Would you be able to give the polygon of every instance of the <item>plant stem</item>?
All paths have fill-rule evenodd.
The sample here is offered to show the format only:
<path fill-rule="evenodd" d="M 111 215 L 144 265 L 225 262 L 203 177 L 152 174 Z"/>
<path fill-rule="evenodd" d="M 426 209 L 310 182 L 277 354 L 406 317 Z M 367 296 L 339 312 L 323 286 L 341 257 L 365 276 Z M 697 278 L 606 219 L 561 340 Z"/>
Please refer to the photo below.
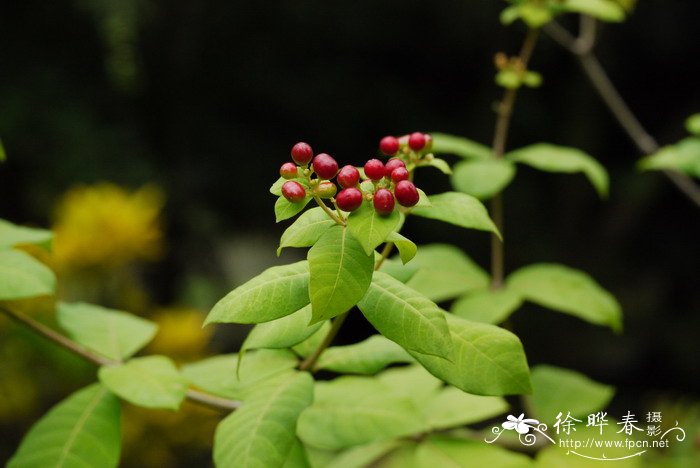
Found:
<path fill-rule="evenodd" d="M 90 362 L 100 366 L 115 366 L 123 363 L 120 361 L 111 359 L 94 352 L 73 341 L 65 336 L 48 327 L 28 316 L 5 307 L 0 306 L 0 311 L 12 319 L 41 336 Z M 240 402 L 223 398 L 193 389 L 187 389 L 186 398 L 191 401 L 200 404 L 216 409 L 230 411 L 234 410 L 240 406 Z"/>
<path fill-rule="evenodd" d="M 342 325 L 349 314 L 350 310 L 348 311 L 338 316 L 333 320 L 331 328 L 323 340 L 314 351 L 313 353 L 303 360 L 299 366 L 299 370 L 315 372 L 314 366 L 323 352 L 328 348 L 339 331 Z M 374 271 L 378 270 L 391 252 L 394 245 L 394 242 L 387 242 L 384 246 L 379 261 L 375 264 Z"/>
<path fill-rule="evenodd" d="M 338 316 L 333 320 L 331 328 L 322 341 L 312 354 L 307 357 L 299 366 L 299 369 L 303 371 L 314 371 L 314 367 L 321 355 L 330 344 L 338 333 L 342 325 L 349 314 L 350 310 Z"/>
<path fill-rule="evenodd" d="M 497 159 L 502 159 L 505 151 L 508 133 L 514 106 L 517 95 L 517 88 L 515 89 L 506 89 L 497 109 L 497 118 L 492 146 L 492 158 Z M 502 287 L 504 276 L 504 261 L 505 255 L 503 241 L 496 235 L 491 233 L 491 288 L 496 289 Z M 518 59 L 523 69 L 527 69 L 527 65 L 533 53 L 539 33 L 539 29 L 529 29 L 519 54 Z M 491 216 L 499 232 L 503 235 L 504 229 L 503 204 L 503 195 L 501 191 L 493 197 L 490 203 L 491 211 Z"/>
<path fill-rule="evenodd" d="M 577 57 L 585 73 L 597 92 L 617 121 L 643 155 L 649 155 L 659 150 L 659 145 L 656 141 L 645 129 L 617 90 L 593 51 L 594 40 L 589 38 L 594 35 L 596 20 L 582 14 L 580 38 L 573 37 L 565 28 L 553 21 L 544 27 L 549 36 L 572 54 Z M 700 206 L 700 189 L 689 176 L 677 171 L 665 170 L 663 172 L 679 190 L 698 206 Z M 585 26 L 590 23 L 594 26 Z"/>
<path fill-rule="evenodd" d="M 346 222 L 342 219 L 327 206 L 317 195 L 313 195 L 313 197 L 316 202 L 324 211 L 331 218 L 338 224 L 342 226 L 346 226 Z"/>

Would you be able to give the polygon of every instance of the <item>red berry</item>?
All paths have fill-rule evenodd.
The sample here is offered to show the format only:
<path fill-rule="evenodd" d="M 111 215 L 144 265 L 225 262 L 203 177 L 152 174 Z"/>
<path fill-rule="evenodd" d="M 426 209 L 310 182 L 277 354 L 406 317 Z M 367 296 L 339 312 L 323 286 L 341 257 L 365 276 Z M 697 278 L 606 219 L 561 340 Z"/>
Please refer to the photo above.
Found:
<path fill-rule="evenodd" d="M 426 138 L 424 134 L 419 132 L 413 132 L 409 137 L 408 144 L 411 149 L 415 151 L 419 151 L 419 150 L 423 149 L 426 143 Z"/>
<path fill-rule="evenodd" d="M 336 197 L 336 201 L 338 208 L 344 211 L 349 212 L 353 211 L 360 207 L 363 201 L 362 193 L 359 189 L 352 187 L 341 190 Z"/>
<path fill-rule="evenodd" d="M 395 158 L 393 158 L 388 161 L 387 162 L 385 166 L 385 176 L 390 177 L 394 169 L 401 167 L 405 168 L 405 164 L 401 159 Z"/>
<path fill-rule="evenodd" d="M 399 148 L 399 143 L 398 139 L 393 136 L 387 136 L 382 138 L 379 145 L 380 151 L 384 154 L 388 156 L 393 156 L 398 152 Z"/>
<path fill-rule="evenodd" d="M 311 160 L 313 156 L 313 152 L 311 146 L 304 142 L 298 142 L 292 147 L 291 152 L 292 159 L 299 165 L 306 165 Z"/>
<path fill-rule="evenodd" d="M 370 180 L 377 181 L 381 179 L 385 176 L 385 166 L 380 160 L 376 159 L 370 159 L 365 163 L 364 168 L 365 174 Z"/>
<path fill-rule="evenodd" d="M 292 179 L 297 177 L 297 165 L 292 162 L 285 162 L 280 168 L 279 172 L 281 177 L 285 179 Z"/>
<path fill-rule="evenodd" d="M 388 215 L 392 213 L 394 209 L 395 205 L 394 196 L 389 190 L 385 189 L 380 189 L 375 192 L 373 199 L 373 204 L 376 212 L 380 215 Z"/>
<path fill-rule="evenodd" d="M 334 158 L 329 155 L 325 153 L 321 153 L 314 157 L 312 165 L 314 172 L 322 179 L 330 179 L 334 177 L 338 171 L 338 165 Z"/>
<path fill-rule="evenodd" d="M 337 176 L 337 180 L 341 187 L 346 188 L 353 187 L 357 185 L 359 181 L 360 177 L 360 173 L 353 165 L 347 165 L 341 168 Z"/>
<path fill-rule="evenodd" d="M 337 186 L 333 182 L 327 181 L 321 181 L 316 188 L 316 192 L 320 198 L 325 199 L 329 199 L 336 195 L 337 190 Z"/>
<path fill-rule="evenodd" d="M 396 198 L 400 205 L 406 207 L 410 207 L 414 206 L 418 203 L 419 199 L 419 194 L 414 184 L 408 180 L 404 180 L 397 183 L 394 191 Z"/>
<path fill-rule="evenodd" d="M 282 194 L 289 202 L 293 203 L 297 203 L 302 201 L 306 196 L 306 192 L 303 186 L 297 182 L 291 180 L 284 183 L 281 190 Z"/>
<path fill-rule="evenodd" d="M 394 169 L 391 174 L 391 179 L 396 183 L 407 180 L 409 176 L 408 170 L 404 167 L 399 167 L 395 169 Z"/>

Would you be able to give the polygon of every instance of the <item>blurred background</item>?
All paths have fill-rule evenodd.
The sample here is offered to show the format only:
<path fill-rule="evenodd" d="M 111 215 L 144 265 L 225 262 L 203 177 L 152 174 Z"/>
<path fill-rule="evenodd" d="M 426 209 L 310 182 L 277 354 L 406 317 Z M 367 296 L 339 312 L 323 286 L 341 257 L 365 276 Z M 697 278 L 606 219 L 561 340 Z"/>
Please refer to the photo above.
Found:
<path fill-rule="evenodd" d="M 494 84 L 493 56 L 499 51 L 516 54 L 525 33 L 521 24 L 503 28 L 497 18 L 505 2 L 489 0 L 349 2 L 295 1 L 29 0 L 3 3 L 0 16 L 0 134 L 9 159 L 0 168 L 0 217 L 18 223 L 55 228 L 57 252 L 47 260 L 59 274 L 63 299 L 93 301 L 145 315 L 161 323 L 161 333 L 148 351 L 167 354 L 184 363 L 210 353 L 235 351 L 247 329 L 240 327 L 199 328 L 205 313 L 226 292 L 271 265 L 295 260 L 303 251 L 274 255 L 279 236 L 288 223 L 274 224 L 274 197 L 267 192 L 293 143 L 302 140 L 346 163 L 360 164 L 375 154 L 380 137 L 419 130 L 455 133 L 490 145 L 495 119 L 493 105 L 502 93 Z M 559 262 L 588 272 L 619 299 L 626 315 L 622 335 L 528 304 L 512 318 L 532 365 L 545 363 L 572 368 L 619 388 L 609 414 L 673 408 L 683 427 L 698 423 L 700 382 L 697 341 L 700 330 L 700 211 L 660 174 L 636 172 L 637 151 L 607 111 L 572 57 L 544 35 L 537 46 L 531 68 L 544 74 L 544 87 L 519 93 L 508 148 L 544 141 L 578 147 L 595 156 L 611 173 L 611 196 L 602 202 L 582 175 L 543 174 L 522 166 L 505 195 L 506 270 L 537 262 Z M 698 74 L 700 3 L 687 1 L 642 0 L 626 23 L 602 27 L 598 56 L 648 131 L 664 145 L 684 137 L 683 119 L 700 109 Z M 7 459 L 32 422 L 55 402 L 95 377 L 93 368 L 0 320 L 0 461 Z M 184 460 L 207 463 L 216 414 L 189 406 L 180 414 L 129 409 L 125 418 L 125 466 L 176 466 Z M 410 219 L 404 232 L 417 243 L 453 241 L 484 267 L 488 267 L 488 235 Z M 449 190 L 449 179 L 437 171 L 423 170 L 419 183 L 428 193 Z M 357 342 L 370 332 L 361 317 L 353 317 L 338 342 Z M 37 303 L 27 307 L 49 320 L 51 304 Z M 575 31 L 573 17 L 562 22 Z"/>

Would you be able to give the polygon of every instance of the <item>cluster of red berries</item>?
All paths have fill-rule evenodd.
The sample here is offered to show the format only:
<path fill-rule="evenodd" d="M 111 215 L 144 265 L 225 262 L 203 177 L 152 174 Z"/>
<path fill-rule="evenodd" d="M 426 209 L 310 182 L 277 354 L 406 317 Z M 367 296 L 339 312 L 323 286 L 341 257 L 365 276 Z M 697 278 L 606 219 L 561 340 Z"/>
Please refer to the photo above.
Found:
<path fill-rule="evenodd" d="M 314 156 L 312 149 L 307 143 L 299 142 L 292 147 L 291 155 L 294 162 L 284 163 L 280 169 L 280 175 L 287 180 L 282 187 L 282 194 L 289 202 L 298 203 L 305 199 L 309 194 L 332 200 L 339 210 L 351 212 L 359 208 L 365 199 L 372 201 L 375 211 L 381 215 L 390 215 L 394 210 L 396 200 L 401 206 L 412 207 L 419 202 L 419 191 L 409 179 L 410 174 L 405 162 L 399 157 L 392 158 L 385 164 L 378 159 L 371 159 L 366 162 L 363 169 L 368 184 L 361 183 L 361 173 L 355 166 L 347 165 L 340 168 L 334 158 L 324 152 Z M 416 152 L 423 150 L 431 143 L 430 135 L 417 132 L 400 138 L 390 136 L 384 137 L 380 142 L 379 149 L 385 156 L 396 156 L 402 147 L 407 147 Z M 300 179 L 308 181 L 308 189 L 297 180 L 291 179 Z M 338 193 L 337 186 L 330 180 L 335 178 L 341 189 Z M 311 178 L 314 173 L 318 178 Z"/>

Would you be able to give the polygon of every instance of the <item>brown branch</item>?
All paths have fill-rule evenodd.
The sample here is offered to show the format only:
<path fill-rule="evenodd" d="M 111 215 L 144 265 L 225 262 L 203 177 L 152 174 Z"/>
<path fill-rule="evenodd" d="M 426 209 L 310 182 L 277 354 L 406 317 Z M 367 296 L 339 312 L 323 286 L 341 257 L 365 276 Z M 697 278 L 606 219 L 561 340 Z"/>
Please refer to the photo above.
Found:
<path fill-rule="evenodd" d="M 638 149 L 644 155 L 649 155 L 659 150 L 659 144 L 645 129 L 619 93 L 593 51 L 596 19 L 582 15 L 580 37 L 576 38 L 560 25 L 553 21 L 546 25 L 544 29 L 552 39 L 572 54 L 577 57 L 584 71 L 608 109 Z M 689 176 L 677 171 L 665 170 L 664 174 L 682 193 L 698 206 L 700 206 L 700 189 Z"/>
<path fill-rule="evenodd" d="M 505 152 L 506 144 L 512 115 L 517 95 L 517 88 L 515 89 L 506 89 L 497 109 L 498 116 L 496 122 L 492 147 L 492 158 L 497 159 L 502 159 Z M 502 286 L 505 274 L 504 267 L 504 261 L 505 255 L 503 241 L 495 234 L 491 234 L 491 288 L 496 289 Z M 539 29 L 529 29 L 518 57 L 521 66 L 526 70 L 534 50 L 539 33 Z M 495 195 L 490 202 L 491 216 L 499 232 L 504 235 L 503 198 L 502 192 Z"/>
<path fill-rule="evenodd" d="M 5 307 L 0 306 L 0 311 L 12 319 L 41 336 L 90 362 L 100 366 L 114 366 L 122 364 L 121 361 L 110 359 L 79 344 L 28 316 Z M 194 389 L 187 389 L 186 398 L 191 401 L 200 404 L 216 409 L 230 411 L 234 410 L 240 406 L 240 402 L 223 398 Z"/>

